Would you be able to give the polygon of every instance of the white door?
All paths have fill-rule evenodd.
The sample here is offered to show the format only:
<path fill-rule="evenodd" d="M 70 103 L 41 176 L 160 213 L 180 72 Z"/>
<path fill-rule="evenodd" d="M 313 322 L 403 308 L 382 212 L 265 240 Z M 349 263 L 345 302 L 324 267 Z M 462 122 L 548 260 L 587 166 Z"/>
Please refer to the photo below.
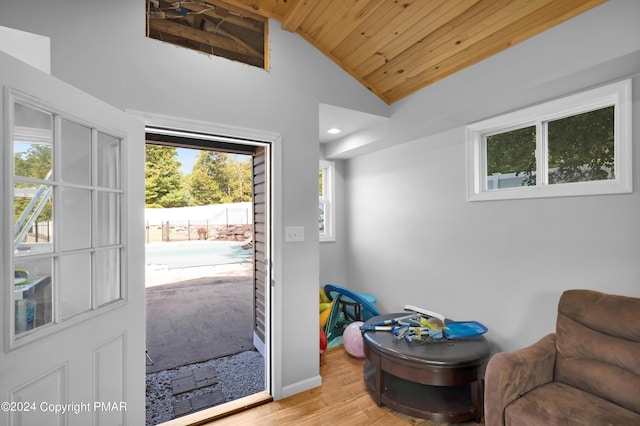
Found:
<path fill-rule="evenodd" d="M 145 421 L 144 380 L 145 365 L 144 240 L 144 128 L 141 122 L 87 94 L 0 52 L 0 86 L 3 92 L 0 107 L 0 165 L 1 169 L 0 238 L 0 275 L 3 284 L 0 294 L 0 328 L 3 338 L 0 354 L 0 426 L 83 425 L 143 425 Z"/>

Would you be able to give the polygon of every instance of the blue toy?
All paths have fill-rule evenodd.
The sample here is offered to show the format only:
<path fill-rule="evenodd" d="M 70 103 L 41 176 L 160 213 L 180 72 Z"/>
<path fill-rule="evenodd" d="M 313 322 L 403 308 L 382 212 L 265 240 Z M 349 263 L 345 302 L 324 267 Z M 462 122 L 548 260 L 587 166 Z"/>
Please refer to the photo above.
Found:
<path fill-rule="evenodd" d="M 345 330 L 350 324 L 359 321 L 365 321 L 376 316 L 380 315 L 375 306 L 367 299 L 373 297 L 371 296 L 354 292 L 346 288 L 337 285 L 327 284 L 324 288 L 325 293 L 332 303 L 331 310 L 327 321 L 324 328 L 330 347 L 336 346 L 342 343 L 342 337 Z"/>

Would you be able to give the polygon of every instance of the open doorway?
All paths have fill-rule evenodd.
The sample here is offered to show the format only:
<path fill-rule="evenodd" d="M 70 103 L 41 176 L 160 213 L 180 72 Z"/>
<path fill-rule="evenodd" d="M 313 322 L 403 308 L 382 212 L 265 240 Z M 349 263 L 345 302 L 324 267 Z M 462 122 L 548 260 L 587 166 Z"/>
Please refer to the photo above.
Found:
<path fill-rule="evenodd" d="M 269 394 L 269 376 L 264 328 L 268 311 L 266 278 L 269 241 L 268 210 L 268 146 L 263 143 L 160 129 L 147 129 L 148 168 L 155 169 L 161 182 L 147 183 L 151 193 L 146 199 L 154 214 L 149 214 L 147 226 L 147 425 L 154 425 L 257 393 Z M 168 173 L 178 163 L 185 163 L 183 169 Z M 170 183 L 175 186 L 171 194 L 165 190 Z"/>

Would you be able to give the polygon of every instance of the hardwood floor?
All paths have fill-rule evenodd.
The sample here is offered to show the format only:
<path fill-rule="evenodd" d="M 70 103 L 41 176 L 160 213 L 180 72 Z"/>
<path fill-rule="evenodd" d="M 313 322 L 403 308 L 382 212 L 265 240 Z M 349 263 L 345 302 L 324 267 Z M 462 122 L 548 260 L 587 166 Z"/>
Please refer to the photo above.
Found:
<path fill-rule="evenodd" d="M 427 426 L 441 425 L 437 423 L 408 416 L 392 411 L 385 407 L 378 407 L 367 392 L 362 376 L 363 360 L 352 357 L 341 347 L 329 349 L 321 362 L 321 374 L 323 382 L 321 386 L 281 400 L 269 402 L 220 419 L 199 424 L 214 426 L 295 425 L 323 425 L 338 426 L 344 424 L 351 426 L 365 425 L 370 426 L 422 425 Z M 476 425 L 476 423 L 462 423 L 467 426 Z"/>

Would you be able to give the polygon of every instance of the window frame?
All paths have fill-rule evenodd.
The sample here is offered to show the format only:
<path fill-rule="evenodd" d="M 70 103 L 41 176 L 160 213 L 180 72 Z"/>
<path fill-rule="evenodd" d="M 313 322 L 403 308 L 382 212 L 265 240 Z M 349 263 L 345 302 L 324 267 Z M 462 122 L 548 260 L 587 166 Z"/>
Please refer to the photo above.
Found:
<path fill-rule="evenodd" d="M 322 175 L 323 178 L 322 183 L 322 195 L 319 190 L 319 209 L 321 204 L 324 205 L 324 233 L 319 230 L 319 242 L 330 242 L 336 240 L 335 231 L 335 163 L 330 161 L 320 160 L 319 165 L 319 170 L 323 172 Z"/>
<path fill-rule="evenodd" d="M 632 192 L 632 92 L 631 79 L 626 79 L 560 98 L 478 122 L 466 126 L 467 196 L 467 201 L 477 201 L 591 195 L 626 193 Z M 548 168 L 546 162 L 536 161 L 536 173 L 540 175 L 535 186 L 497 189 L 487 190 L 486 137 L 530 126 L 536 125 L 536 159 L 546 158 L 547 147 L 546 134 L 546 123 L 551 121 L 601 109 L 614 105 L 614 179 L 606 180 L 551 184 L 547 182 Z"/>

